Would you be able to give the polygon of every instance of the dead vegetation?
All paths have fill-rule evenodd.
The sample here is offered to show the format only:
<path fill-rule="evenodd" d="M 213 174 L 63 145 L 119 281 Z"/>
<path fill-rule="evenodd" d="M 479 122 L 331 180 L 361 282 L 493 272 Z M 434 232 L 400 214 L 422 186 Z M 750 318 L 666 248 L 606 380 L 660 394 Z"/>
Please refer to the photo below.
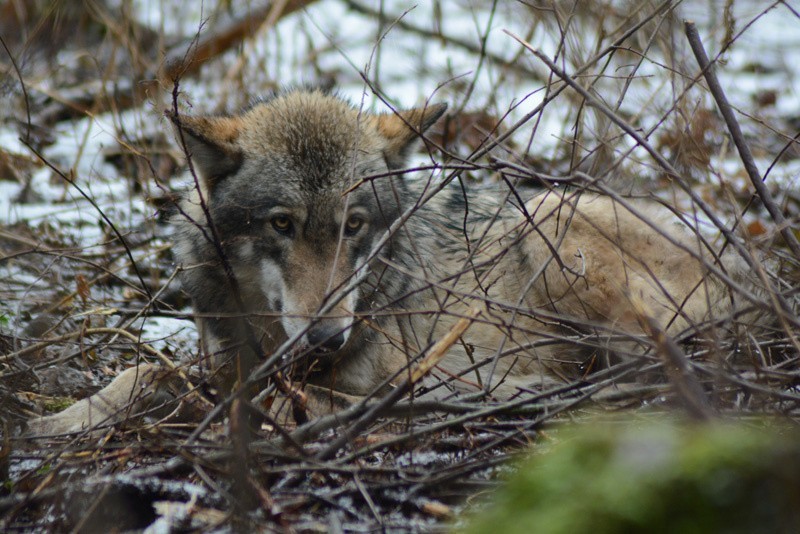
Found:
<path fill-rule="evenodd" d="M 256 529 L 297 531 L 440 530 L 473 498 L 492 488 L 511 455 L 544 437 L 561 421 L 628 409 L 641 417 L 680 409 L 699 418 L 798 417 L 799 317 L 797 313 L 799 261 L 800 108 L 789 114 L 779 104 L 800 90 L 797 63 L 749 51 L 754 32 L 765 32 L 769 13 L 800 23 L 797 4 L 788 1 L 752 8 L 714 1 L 696 39 L 724 76 L 720 89 L 732 103 L 709 91 L 711 70 L 699 67 L 681 18 L 696 15 L 700 2 L 647 1 L 477 3 L 438 0 L 404 15 L 404 8 L 354 0 L 209 2 L 193 33 L 179 31 L 180 4 L 161 6 L 162 25 L 151 25 L 140 2 L 87 0 L 0 2 L 0 98 L 7 111 L 0 126 L 0 196 L 8 191 L 0 231 L 0 530 L 100 531 L 142 529 L 157 520 L 171 530 Z M 746 314 L 720 326 L 713 342 L 688 331 L 675 340 L 651 325 L 644 355 L 603 370 L 590 357 L 581 380 L 504 403 L 412 403 L 400 397 L 353 407 L 336 416 L 281 428 L 263 416 L 271 396 L 216 404 L 194 366 L 201 358 L 188 304 L 177 283 L 166 222 L 183 163 L 158 112 L 173 99 L 209 110 L 237 109 L 253 97 L 285 84 L 303 82 L 336 86 L 380 105 L 406 105 L 401 92 L 417 85 L 454 109 L 428 140 L 447 180 L 498 181 L 520 188 L 570 187 L 654 197 L 684 212 L 708 234 L 719 233 L 748 260 L 767 297 L 753 300 L 762 325 L 753 329 Z M 178 369 L 171 379 L 182 404 L 132 419 L 127 425 L 32 442 L 20 438 L 26 420 L 36 414 L 57 411 L 96 390 L 139 361 L 160 362 Z M 368 35 L 324 34 L 319 21 L 343 13 L 369 28 Z M 414 50 L 403 77 L 391 63 Z"/>

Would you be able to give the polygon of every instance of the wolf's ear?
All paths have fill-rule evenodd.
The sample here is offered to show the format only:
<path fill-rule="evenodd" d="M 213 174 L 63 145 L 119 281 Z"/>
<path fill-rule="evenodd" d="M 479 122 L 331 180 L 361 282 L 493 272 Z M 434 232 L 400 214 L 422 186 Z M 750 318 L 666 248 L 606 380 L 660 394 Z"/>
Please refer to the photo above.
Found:
<path fill-rule="evenodd" d="M 243 157 L 237 142 L 240 132 L 240 122 L 237 118 L 225 117 L 210 117 L 179 115 L 167 110 L 166 115 L 173 123 L 177 140 L 180 145 L 182 139 L 187 152 L 199 176 L 210 190 L 222 179 L 236 172 L 242 163 Z"/>
<path fill-rule="evenodd" d="M 390 113 L 375 116 L 376 124 L 378 131 L 387 140 L 387 146 L 385 152 L 386 161 L 390 169 L 398 169 L 404 166 L 411 148 L 418 137 L 437 121 L 447 109 L 447 104 L 441 103 L 428 106 Z"/>

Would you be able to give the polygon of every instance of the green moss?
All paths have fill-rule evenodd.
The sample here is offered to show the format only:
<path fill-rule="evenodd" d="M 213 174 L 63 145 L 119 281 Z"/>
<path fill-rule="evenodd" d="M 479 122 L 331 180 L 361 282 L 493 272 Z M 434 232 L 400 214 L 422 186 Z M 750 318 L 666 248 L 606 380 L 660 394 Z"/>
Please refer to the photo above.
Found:
<path fill-rule="evenodd" d="M 546 452 L 534 455 L 522 463 L 491 503 L 472 512 L 466 531 L 472 533 L 630 533 L 789 532 L 800 532 L 800 436 L 783 428 L 726 424 L 687 426 L 665 421 L 657 423 L 626 423 L 603 421 L 559 433 L 559 443 Z"/>
<path fill-rule="evenodd" d="M 36 471 L 37 476 L 44 476 L 48 474 L 52 471 L 53 467 L 50 463 L 43 463 Z"/>
<path fill-rule="evenodd" d="M 75 399 L 67 397 L 53 397 L 43 402 L 42 407 L 45 411 L 52 413 L 59 412 L 67 408 L 76 402 Z"/>

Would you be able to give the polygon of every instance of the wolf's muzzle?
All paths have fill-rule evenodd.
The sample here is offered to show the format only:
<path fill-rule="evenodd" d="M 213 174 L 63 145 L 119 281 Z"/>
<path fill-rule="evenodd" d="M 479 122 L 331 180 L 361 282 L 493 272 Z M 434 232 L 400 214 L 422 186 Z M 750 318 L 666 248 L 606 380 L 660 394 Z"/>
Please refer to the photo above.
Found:
<path fill-rule="evenodd" d="M 309 344 L 314 350 L 325 352 L 332 352 L 341 348 L 344 344 L 347 338 L 346 331 L 342 329 L 340 325 L 328 325 L 323 323 L 312 326 L 309 330 L 306 335 Z"/>

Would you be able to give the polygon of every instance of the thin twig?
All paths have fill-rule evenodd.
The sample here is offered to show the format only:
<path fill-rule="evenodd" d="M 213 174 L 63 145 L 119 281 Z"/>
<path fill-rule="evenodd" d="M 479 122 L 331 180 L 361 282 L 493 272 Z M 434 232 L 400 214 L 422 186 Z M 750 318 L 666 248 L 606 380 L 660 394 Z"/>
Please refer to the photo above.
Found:
<path fill-rule="evenodd" d="M 452 346 L 481 313 L 479 309 L 474 309 L 456 323 L 445 336 L 435 343 L 423 360 L 411 371 L 410 376 L 383 398 L 349 427 L 343 430 L 340 436 L 315 457 L 319 460 L 326 460 L 332 458 L 336 453 L 382 414 L 385 408 L 390 407 L 398 401 L 407 393 L 444 357 Z"/>
<path fill-rule="evenodd" d="M 780 208 L 773 198 L 769 190 L 766 186 L 755 163 L 752 153 L 735 116 L 733 110 L 717 77 L 714 66 L 709 60 L 696 27 L 693 21 L 684 21 L 686 34 L 694 54 L 705 78 L 711 93 L 724 119 L 747 173 L 754 188 L 773 219 L 786 243 L 796 258 L 800 259 L 800 243 L 795 235 L 791 224 L 786 220 Z"/>
<path fill-rule="evenodd" d="M 689 197 L 700 210 L 714 225 L 737 251 L 741 257 L 754 272 L 758 272 L 760 268 L 757 260 L 733 233 L 719 218 L 707 203 L 686 181 L 682 176 L 666 158 L 658 151 L 653 146 L 639 131 L 607 106 L 598 98 L 586 90 L 543 53 L 509 31 L 503 31 L 516 40 L 542 61 L 559 77 L 591 104 L 610 119 L 644 149 L 662 169 Z M 780 305 L 775 311 L 790 317 L 795 317 L 793 308 L 777 290 L 771 288 L 771 293 Z"/>
<path fill-rule="evenodd" d="M 18 77 L 25 102 L 25 108 L 27 121 L 26 124 L 26 134 L 23 142 L 29 145 L 32 125 L 31 119 L 29 95 L 28 94 L 24 78 L 15 58 L 9 49 L 1 34 L 0 37 L 0 43 L 7 54 Z"/>

